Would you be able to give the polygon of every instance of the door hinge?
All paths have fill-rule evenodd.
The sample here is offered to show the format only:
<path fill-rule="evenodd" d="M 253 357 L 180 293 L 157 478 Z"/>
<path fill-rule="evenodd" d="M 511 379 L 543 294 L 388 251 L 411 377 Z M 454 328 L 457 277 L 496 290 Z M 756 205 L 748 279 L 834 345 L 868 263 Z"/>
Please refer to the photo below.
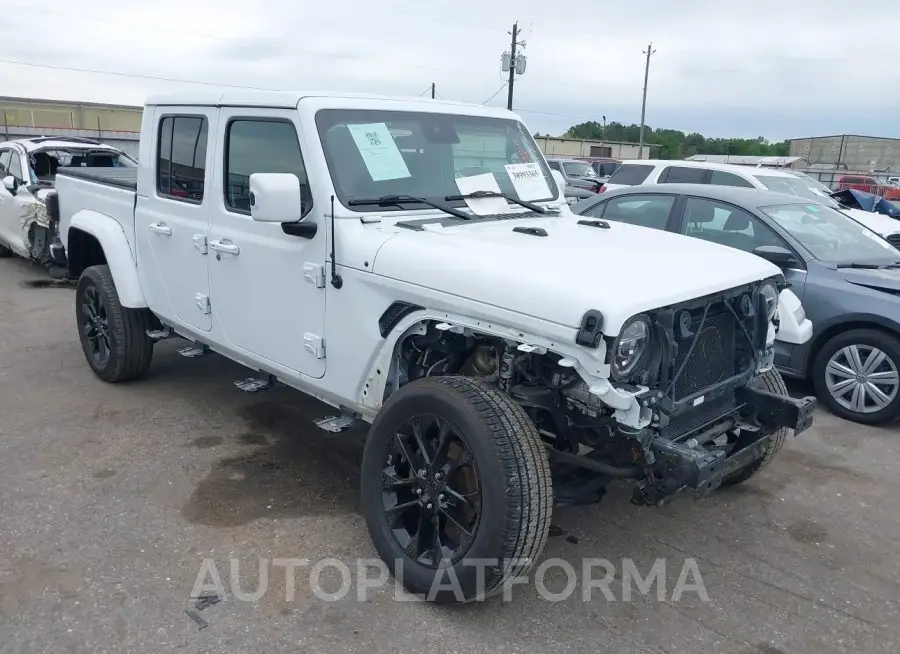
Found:
<path fill-rule="evenodd" d="M 303 269 L 304 271 L 304 278 L 308 281 L 315 284 L 316 288 L 324 288 L 325 284 L 325 277 L 324 266 L 314 263 L 304 263 Z"/>
<path fill-rule="evenodd" d="M 205 294 L 197 293 L 195 297 L 197 306 L 201 310 L 203 314 L 211 314 L 211 306 L 209 297 Z"/>
<path fill-rule="evenodd" d="M 193 247 L 197 249 L 201 254 L 206 255 L 208 252 L 208 245 L 207 236 L 200 234 L 194 234 L 193 237 Z"/>
<path fill-rule="evenodd" d="M 303 342 L 305 350 L 315 355 L 317 359 L 325 358 L 325 352 L 324 341 L 322 337 L 311 333 L 305 333 L 303 336 Z"/>

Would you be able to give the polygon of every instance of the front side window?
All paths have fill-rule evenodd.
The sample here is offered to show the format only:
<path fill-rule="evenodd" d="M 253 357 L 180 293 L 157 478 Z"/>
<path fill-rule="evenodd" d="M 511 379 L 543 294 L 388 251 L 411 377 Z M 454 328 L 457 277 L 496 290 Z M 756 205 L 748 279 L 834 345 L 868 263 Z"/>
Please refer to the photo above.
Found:
<path fill-rule="evenodd" d="M 306 214 L 311 208 L 312 200 L 304 164 L 295 127 L 292 123 L 285 121 L 268 121 L 248 119 L 235 119 L 227 126 L 225 168 L 226 173 L 225 202 L 227 207 L 242 213 L 250 213 L 250 197 L 249 180 L 252 173 L 291 173 L 299 179 L 303 204 L 297 211 Z"/>
<path fill-rule="evenodd" d="M 158 141 L 157 163 L 158 193 L 173 199 L 199 203 L 203 200 L 205 185 L 206 158 L 208 135 L 208 122 L 205 116 L 166 116 L 160 122 Z"/>
<path fill-rule="evenodd" d="M 0 175 L 6 176 L 9 166 L 12 151 L 8 149 L 0 151 Z"/>
<path fill-rule="evenodd" d="M 631 195 L 611 199 L 606 204 L 606 208 L 601 215 L 605 219 L 661 230 L 666 229 L 670 213 L 675 201 L 675 196 L 655 194 L 651 195 Z"/>
<path fill-rule="evenodd" d="M 707 175 L 709 171 L 705 169 L 699 168 L 679 166 L 672 166 L 663 170 L 659 179 L 659 183 L 688 183 L 701 184 L 706 183 Z"/>
<path fill-rule="evenodd" d="M 21 158 L 19 153 L 12 151 L 9 163 L 8 174 L 11 175 L 21 182 L 26 181 L 21 164 Z"/>
<path fill-rule="evenodd" d="M 701 198 L 687 198 L 682 225 L 682 233 L 687 235 L 752 253 L 758 246 L 777 246 L 790 249 L 786 242 L 754 215 L 733 205 L 713 200 Z"/>
<path fill-rule="evenodd" d="M 626 164 L 621 165 L 612 175 L 608 181 L 609 184 L 634 186 L 642 184 L 653 170 L 655 166 L 646 164 Z"/>
<path fill-rule="evenodd" d="M 839 211 L 820 204 L 799 203 L 764 207 L 761 209 L 764 213 L 808 250 L 817 259 L 827 263 L 885 265 L 900 262 L 900 252 L 880 236 Z"/>
<path fill-rule="evenodd" d="M 732 173 L 717 170 L 713 170 L 710 180 L 710 184 L 736 187 L 755 188 L 753 184 L 741 177 Z"/>
<path fill-rule="evenodd" d="M 496 190 L 521 200 L 541 202 L 556 199 L 559 195 L 558 187 L 532 137 L 521 123 L 512 119 L 421 112 L 327 109 L 316 114 L 317 128 L 338 198 L 344 205 L 353 200 L 365 201 L 393 195 L 407 195 L 457 207 L 465 206 L 464 201 L 446 201 L 446 197 L 460 194 L 457 178 L 481 176 L 474 184 L 478 190 Z M 399 209 L 395 206 L 355 206 L 353 210 L 382 212 Z M 404 204 L 401 209 L 410 209 L 415 205 Z"/>

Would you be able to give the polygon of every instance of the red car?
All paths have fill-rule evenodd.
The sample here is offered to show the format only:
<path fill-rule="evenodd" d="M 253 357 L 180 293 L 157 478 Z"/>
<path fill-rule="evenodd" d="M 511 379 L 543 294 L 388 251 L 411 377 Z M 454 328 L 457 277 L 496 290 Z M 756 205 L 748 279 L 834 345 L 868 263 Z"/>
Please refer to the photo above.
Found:
<path fill-rule="evenodd" d="M 900 200 L 900 187 L 895 186 L 882 179 L 871 176 L 849 175 L 843 175 L 838 182 L 838 190 L 853 189 L 880 196 L 892 201 L 896 200 Z"/>

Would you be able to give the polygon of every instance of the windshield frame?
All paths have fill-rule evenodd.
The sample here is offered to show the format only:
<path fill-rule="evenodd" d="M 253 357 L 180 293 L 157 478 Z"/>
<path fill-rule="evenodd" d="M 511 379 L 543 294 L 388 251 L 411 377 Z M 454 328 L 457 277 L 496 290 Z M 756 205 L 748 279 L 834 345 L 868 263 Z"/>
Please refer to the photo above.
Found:
<path fill-rule="evenodd" d="M 756 211 L 763 215 L 770 227 L 783 236 L 796 248 L 804 253 L 808 258 L 830 266 L 848 266 L 854 264 L 889 265 L 900 262 L 900 251 L 880 235 L 841 211 L 822 203 L 806 202 L 787 202 L 789 203 L 769 204 L 757 207 Z M 815 213 L 822 212 L 828 215 L 836 215 L 843 224 L 859 231 L 861 235 L 879 244 L 883 244 L 889 246 L 882 248 L 884 252 L 883 257 L 841 259 L 824 257 L 809 245 L 797 231 L 777 217 L 777 211 L 787 209 L 807 209 L 812 205 L 817 205 Z M 890 253 L 892 249 L 896 255 Z"/>
<path fill-rule="evenodd" d="M 433 111 L 346 107 L 325 107 L 316 110 L 314 114 L 316 133 L 325 162 L 328 176 L 337 200 L 348 210 L 359 213 L 371 213 L 422 212 L 422 207 L 393 205 L 389 206 L 371 205 L 348 205 L 350 201 L 366 199 L 347 192 L 342 183 L 346 181 L 335 171 L 340 169 L 341 162 L 335 160 L 326 140 L 328 130 L 337 125 L 348 124 L 387 123 L 394 121 L 401 123 L 417 116 L 440 117 L 450 121 L 481 121 L 485 123 L 515 129 L 532 158 L 531 162 L 538 166 L 547 184 L 550 196 L 526 200 L 538 205 L 563 201 L 563 197 L 542 152 L 529 131 L 522 122 L 516 119 L 475 114 Z M 446 201 L 445 196 L 460 194 L 458 189 L 454 189 L 448 194 L 444 188 L 441 193 L 432 197 L 417 193 L 410 193 L 455 209 L 468 209 L 465 199 Z M 427 211 L 435 211 L 429 207 Z M 516 205 L 509 203 L 511 208 Z"/>

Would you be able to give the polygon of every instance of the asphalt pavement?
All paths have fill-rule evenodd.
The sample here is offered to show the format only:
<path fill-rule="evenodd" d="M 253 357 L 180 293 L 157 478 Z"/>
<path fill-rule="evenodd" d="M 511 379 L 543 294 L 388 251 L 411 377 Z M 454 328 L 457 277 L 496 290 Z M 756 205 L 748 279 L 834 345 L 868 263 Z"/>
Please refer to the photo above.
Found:
<path fill-rule="evenodd" d="M 900 556 L 900 427 L 863 428 L 818 410 L 813 429 L 796 437 L 766 471 L 741 487 L 655 509 L 631 506 L 628 485 L 614 486 L 600 504 L 557 510 L 545 555 L 546 575 L 514 588 L 511 598 L 451 608 L 404 600 L 391 583 L 364 587 L 357 561 L 376 557 L 358 508 L 359 465 L 364 431 L 331 436 L 311 423 L 332 410 L 285 387 L 248 395 L 233 385 L 249 373 L 215 354 L 187 360 L 176 352 L 183 342 L 161 342 L 147 380 L 111 386 L 92 376 L 77 341 L 73 287 L 51 284 L 43 272 L 20 260 L 0 259 L 0 652 L 451 652 L 539 652 L 884 653 L 900 652 Z M 185 613 L 199 584 L 215 588 L 220 581 L 224 600 L 194 613 L 208 624 L 203 628 Z M 585 562 L 601 559 L 614 568 L 609 596 L 586 583 Z M 294 558 L 297 564 L 292 589 L 284 567 Z M 377 578 L 376 567 L 361 571 Z"/>

